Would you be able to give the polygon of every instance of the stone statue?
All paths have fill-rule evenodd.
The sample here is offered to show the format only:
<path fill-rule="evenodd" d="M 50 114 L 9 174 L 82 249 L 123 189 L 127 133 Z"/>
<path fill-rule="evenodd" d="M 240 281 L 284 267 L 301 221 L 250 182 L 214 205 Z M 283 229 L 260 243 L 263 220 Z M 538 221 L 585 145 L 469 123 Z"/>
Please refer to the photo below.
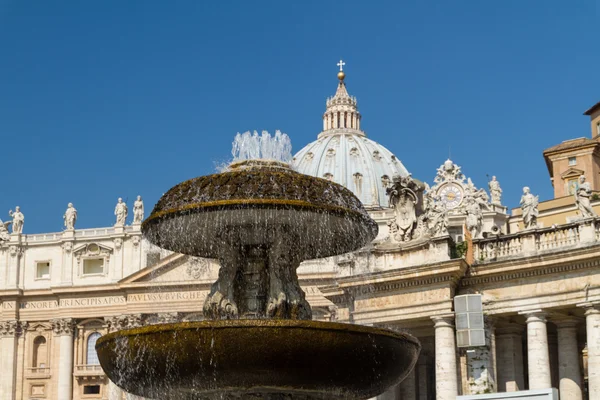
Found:
<path fill-rule="evenodd" d="M 585 176 L 581 175 L 579 178 L 579 186 L 575 194 L 575 202 L 579 211 L 583 218 L 588 218 L 597 216 L 590 203 L 590 199 L 592 192 L 590 184 L 586 180 Z"/>
<path fill-rule="evenodd" d="M 467 204 L 465 208 L 467 214 L 466 221 L 467 228 L 471 234 L 473 239 L 479 237 L 482 225 L 483 215 L 480 205 L 472 196 L 467 199 Z"/>
<path fill-rule="evenodd" d="M 9 241 L 10 239 L 10 234 L 8 230 L 8 226 L 12 223 L 12 221 L 2 222 L 4 221 L 0 220 L 0 241 Z"/>
<path fill-rule="evenodd" d="M 523 187 L 523 194 L 520 201 L 520 205 L 522 209 L 523 221 L 525 229 L 536 228 L 537 226 L 537 218 L 539 213 L 538 208 L 539 200 L 539 196 L 535 196 L 530 193 L 530 187 Z"/>
<path fill-rule="evenodd" d="M 68 207 L 63 216 L 64 223 L 66 230 L 74 230 L 75 224 L 77 217 L 77 211 L 74 207 L 72 203 L 68 203 Z"/>
<path fill-rule="evenodd" d="M 448 211 L 443 203 L 435 203 L 432 209 L 432 216 L 433 216 L 431 220 L 432 224 L 430 226 L 432 230 L 433 236 L 439 236 L 444 235 L 448 233 L 447 229 L 449 224 L 448 217 Z"/>
<path fill-rule="evenodd" d="M 142 197 L 138 195 L 133 207 L 134 217 L 133 223 L 136 224 L 141 224 L 141 223 L 144 218 L 144 206 L 143 202 Z"/>
<path fill-rule="evenodd" d="M 115 226 L 124 226 L 126 221 L 126 218 L 128 214 L 128 210 L 127 206 L 122 200 L 122 198 L 118 198 L 118 200 L 114 213 L 116 217 L 116 222 Z"/>
<path fill-rule="evenodd" d="M 491 200 L 492 204 L 501 205 L 501 198 L 502 190 L 499 183 L 496 178 L 496 176 L 492 176 L 492 180 L 488 183 L 491 197 Z"/>
<path fill-rule="evenodd" d="M 16 205 L 15 211 L 14 213 L 11 209 L 9 212 L 9 216 L 13 217 L 12 222 L 12 233 L 16 233 L 21 234 L 23 230 L 24 222 L 24 216 L 22 212 L 20 211 L 20 207 Z"/>
<path fill-rule="evenodd" d="M 392 185 L 386 189 L 389 199 L 389 205 L 394 208 L 394 212 L 395 216 L 394 220 L 388 222 L 392 236 L 397 241 L 408 241 L 412 239 L 413 232 L 416 226 L 417 221 L 416 206 L 418 202 L 418 198 L 417 191 L 419 191 L 418 185 L 410 176 L 404 177 L 398 176 L 394 177 Z"/>

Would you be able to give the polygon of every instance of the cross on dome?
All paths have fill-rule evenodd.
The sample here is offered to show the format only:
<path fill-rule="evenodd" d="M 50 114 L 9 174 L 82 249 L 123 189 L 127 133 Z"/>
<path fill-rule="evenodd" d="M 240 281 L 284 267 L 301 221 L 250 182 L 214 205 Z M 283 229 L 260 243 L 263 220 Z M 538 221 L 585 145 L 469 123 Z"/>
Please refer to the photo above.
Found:
<path fill-rule="evenodd" d="M 341 73 L 343 71 L 343 67 L 346 63 L 342 61 L 344 60 L 339 59 L 341 60 L 337 63 L 337 66 L 341 67 L 340 68 Z"/>

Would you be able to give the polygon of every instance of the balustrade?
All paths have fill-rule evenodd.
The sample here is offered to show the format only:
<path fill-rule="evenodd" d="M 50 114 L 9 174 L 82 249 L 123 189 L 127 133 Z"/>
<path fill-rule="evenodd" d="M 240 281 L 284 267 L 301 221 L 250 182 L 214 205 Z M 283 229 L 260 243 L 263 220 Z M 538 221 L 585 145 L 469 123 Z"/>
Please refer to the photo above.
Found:
<path fill-rule="evenodd" d="M 521 256 L 525 254 L 541 253 L 561 250 L 579 246 L 591 245 L 600 242 L 600 219 L 591 225 L 587 222 L 579 221 L 558 226 L 521 231 L 513 234 L 497 236 L 481 239 L 473 240 L 475 263 L 488 262 L 506 258 Z M 585 237 L 582 236 L 582 228 L 585 233 Z"/>

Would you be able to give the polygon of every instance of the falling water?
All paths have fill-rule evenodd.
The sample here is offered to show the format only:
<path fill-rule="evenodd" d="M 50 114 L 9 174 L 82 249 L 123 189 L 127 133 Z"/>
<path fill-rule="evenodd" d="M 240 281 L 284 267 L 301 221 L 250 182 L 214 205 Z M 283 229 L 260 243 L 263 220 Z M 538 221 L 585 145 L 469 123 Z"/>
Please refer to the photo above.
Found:
<path fill-rule="evenodd" d="M 248 131 L 242 134 L 238 133 L 235 137 L 232 146 L 233 162 L 254 159 L 258 159 L 273 160 L 285 162 L 290 162 L 292 158 L 292 150 L 291 141 L 288 135 L 277 130 L 274 136 L 271 136 L 269 132 L 263 130 L 260 136 L 256 130 L 252 133 Z"/>

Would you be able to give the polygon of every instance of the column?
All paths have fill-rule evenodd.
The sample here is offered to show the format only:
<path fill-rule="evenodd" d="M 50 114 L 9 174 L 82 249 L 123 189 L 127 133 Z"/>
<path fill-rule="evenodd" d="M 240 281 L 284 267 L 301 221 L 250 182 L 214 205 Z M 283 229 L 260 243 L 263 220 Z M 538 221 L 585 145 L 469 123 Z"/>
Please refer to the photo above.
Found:
<path fill-rule="evenodd" d="M 586 331 L 587 339 L 588 361 L 588 383 L 589 399 L 600 399 L 600 311 L 597 305 L 594 307 L 588 307 L 585 314 L 586 318 Z"/>
<path fill-rule="evenodd" d="M 7 400 L 15 400 L 16 366 L 16 353 L 18 321 L 15 320 L 11 321 L 0 321 L 0 399 Z"/>
<path fill-rule="evenodd" d="M 498 392 L 513 392 L 525 389 L 524 380 L 524 367 L 522 341 L 523 326 L 515 324 L 511 324 L 497 329 L 496 333 Z"/>
<path fill-rule="evenodd" d="M 554 322 L 557 327 L 558 353 L 558 365 L 559 383 L 560 399 L 582 400 L 582 377 L 580 367 L 580 359 L 577 341 L 577 326 L 580 320 L 573 318 L 566 318 Z"/>
<path fill-rule="evenodd" d="M 416 378 L 416 374 L 417 364 L 413 369 L 401 383 L 400 386 L 400 399 L 405 400 L 417 400 L 416 381 L 415 376 Z"/>
<path fill-rule="evenodd" d="M 435 334 L 435 360 L 436 400 L 455 400 L 458 394 L 457 370 L 455 337 L 454 326 L 454 315 L 448 315 L 431 317 L 434 322 Z"/>
<path fill-rule="evenodd" d="M 527 330 L 528 371 L 529 390 L 551 388 L 551 377 L 546 320 L 545 313 L 540 310 L 528 312 L 522 313 L 526 316 Z"/>
<path fill-rule="evenodd" d="M 57 391 L 57 400 L 70 400 L 72 396 L 73 358 L 74 339 L 73 338 L 74 324 L 72 318 L 65 318 L 61 319 L 56 319 L 51 321 L 55 335 L 58 339 L 59 343 L 58 378 Z"/>

